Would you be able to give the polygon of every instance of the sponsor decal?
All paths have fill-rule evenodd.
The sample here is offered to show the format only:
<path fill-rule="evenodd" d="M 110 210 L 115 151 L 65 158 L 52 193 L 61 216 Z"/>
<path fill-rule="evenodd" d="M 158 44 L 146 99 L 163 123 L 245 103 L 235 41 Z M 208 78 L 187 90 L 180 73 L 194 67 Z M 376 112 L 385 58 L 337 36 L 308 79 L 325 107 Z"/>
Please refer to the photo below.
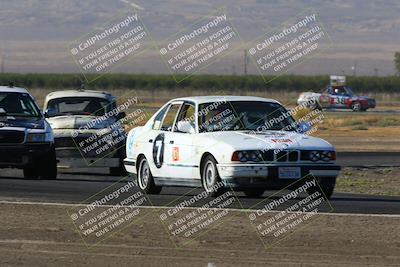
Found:
<path fill-rule="evenodd" d="M 172 160 L 175 161 L 179 161 L 179 147 L 173 147 L 172 152 Z"/>
<path fill-rule="evenodd" d="M 279 143 L 292 143 L 292 140 L 290 139 L 271 139 L 272 142 Z"/>

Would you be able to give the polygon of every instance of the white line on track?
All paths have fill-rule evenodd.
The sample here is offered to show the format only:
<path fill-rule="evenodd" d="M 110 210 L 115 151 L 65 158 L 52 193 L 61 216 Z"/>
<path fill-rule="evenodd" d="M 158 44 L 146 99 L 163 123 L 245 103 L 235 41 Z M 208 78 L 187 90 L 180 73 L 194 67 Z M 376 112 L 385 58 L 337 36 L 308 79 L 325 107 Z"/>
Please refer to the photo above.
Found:
<path fill-rule="evenodd" d="M 6 204 L 25 205 L 29 205 L 52 206 L 76 207 L 84 207 L 88 205 L 84 204 L 72 204 L 68 203 L 46 202 L 38 202 L 16 201 L 0 201 L 0 204 Z M 366 217 L 383 217 L 396 218 L 400 218 L 400 214 L 373 214 L 351 213 L 334 213 L 318 212 L 317 214 L 323 215 L 334 216 L 343 216 Z M 170 209 L 175 207 L 157 206 L 138 206 L 138 208 L 151 209 Z M 251 209 L 243 209 L 228 209 L 226 210 L 241 212 L 252 212 L 256 210 Z M 113 205 L 102 205 L 101 207 L 109 208 L 114 206 Z M 182 209 L 194 209 L 197 207 L 183 207 Z M 202 208 L 207 210 L 211 210 L 214 208 Z M 279 211 L 268 211 L 273 213 L 276 212 L 281 212 Z"/>

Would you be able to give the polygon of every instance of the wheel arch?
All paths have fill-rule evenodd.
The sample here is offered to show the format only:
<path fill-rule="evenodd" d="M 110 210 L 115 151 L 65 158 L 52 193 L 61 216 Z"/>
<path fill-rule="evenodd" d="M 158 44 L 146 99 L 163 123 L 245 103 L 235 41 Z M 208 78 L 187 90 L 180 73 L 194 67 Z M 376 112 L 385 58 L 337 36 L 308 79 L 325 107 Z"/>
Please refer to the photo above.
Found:
<path fill-rule="evenodd" d="M 144 154 L 145 153 L 140 153 L 136 158 L 136 169 L 138 173 L 139 169 L 139 165 L 140 161 L 144 158 L 146 158 Z"/>
<path fill-rule="evenodd" d="M 199 170 L 200 178 L 201 176 L 203 167 L 204 167 L 205 160 L 207 156 L 211 156 L 218 162 L 213 154 L 207 151 L 206 153 L 205 151 L 201 157 L 200 161 Z"/>

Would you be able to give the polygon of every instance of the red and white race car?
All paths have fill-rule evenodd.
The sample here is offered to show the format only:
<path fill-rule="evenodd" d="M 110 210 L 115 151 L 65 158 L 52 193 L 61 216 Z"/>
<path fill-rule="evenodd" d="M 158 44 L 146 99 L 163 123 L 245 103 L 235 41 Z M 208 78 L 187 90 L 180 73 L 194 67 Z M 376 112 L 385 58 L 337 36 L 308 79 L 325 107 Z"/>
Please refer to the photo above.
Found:
<path fill-rule="evenodd" d="M 314 109 L 318 108 L 320 109 L 324 108 L 345 109 L 351 109 L 354 111 L 365 111 L 370 108 L 375 108 L 376 104 L 375 99 L 365 96 L 359 96 L 355 95 L 350 87 L 345 85 L 345 76 L 341 76 L 331 75 L 330 78 L 331 82 L 326 88 L 323 93 L 306 92 L 301 94 L 296 102 L 300 105 L 305 105 L 310 107 Z"/>

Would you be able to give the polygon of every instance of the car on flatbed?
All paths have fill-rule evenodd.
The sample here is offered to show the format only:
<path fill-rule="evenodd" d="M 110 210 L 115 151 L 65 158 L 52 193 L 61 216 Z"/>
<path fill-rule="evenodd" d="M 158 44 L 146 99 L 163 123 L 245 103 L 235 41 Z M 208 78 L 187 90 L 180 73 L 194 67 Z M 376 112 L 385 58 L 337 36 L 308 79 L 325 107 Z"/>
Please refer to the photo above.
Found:
<path fill-rule="evenodd" d="M 353 91 L 351 87 L 345 85 L 345 76 L 330 75 L 330 83 L 322 93 L 307 92 L 301 93 L 298 99 L 297 103 L 300 105 L 307 105 L 313 109 L 350 109 L 354 111 L 365 111 L 371 108 L 375 108 L 377 102 L 373 98 L 366 96 L 359 96 L 353 93 Z"/>
<path fill-rule="evenodd" d="M 25 88 L 15 87 L 11 84 L 8 86 L 0 86 L 0 168 L 15 168 L 22 169 L 24 174 L 24 178 L 31 179 L 56 179 L 57 173 L 57 163 L 56 159 L 53 133 L 50 124 L 46 121 L 44 116 L 33 98 Z"/>
<path fill-rule="evenodd" d="M 92 90 L 77 89 L 73 90 L 56 91 L 48 94 L 45 99 L 44 108 L 44 113 L 53 129 L 56 153 L 59 162 L 58 167 L 63 169 L 96 167 L 109 168 L 111 175 L 123 175 L 126 173 L 123 165 L 123 160 L 125 157 L 125 144 L 126 134 L 123 126 L 119 120 L 126 116 L 124 112 L 113 113 L 117 107 L 116 99 L 111 93 Z"/>
<path fill-rule="evenodd" d="M 129 133 L 127 138 L 125 166 L 128 172 L 137 176 L 137 182 L 140 189 L 147 193 L 159 194 L 163 186 L 178 186 L 201 187 L 212 195 L 217 195 L 228 188 L 241 191 L 251 197 L 261 196 L 268 189 L 282 189 L 295 181 L 312 174 L 317 179 L 327 197 L 332 195 L 340 167 L 335 164 L 336 156 L 334 147 L 325 140 L 307 135 L 300 131 L 300 125 L 280 103 L 275 100 L 248 96 L 202 96 L 198 97 L 187 97 L 170 100 L 155 113 L 144 126 L 133 128 Z M 216 188 L 217 183 L 224 185 Z"/>

